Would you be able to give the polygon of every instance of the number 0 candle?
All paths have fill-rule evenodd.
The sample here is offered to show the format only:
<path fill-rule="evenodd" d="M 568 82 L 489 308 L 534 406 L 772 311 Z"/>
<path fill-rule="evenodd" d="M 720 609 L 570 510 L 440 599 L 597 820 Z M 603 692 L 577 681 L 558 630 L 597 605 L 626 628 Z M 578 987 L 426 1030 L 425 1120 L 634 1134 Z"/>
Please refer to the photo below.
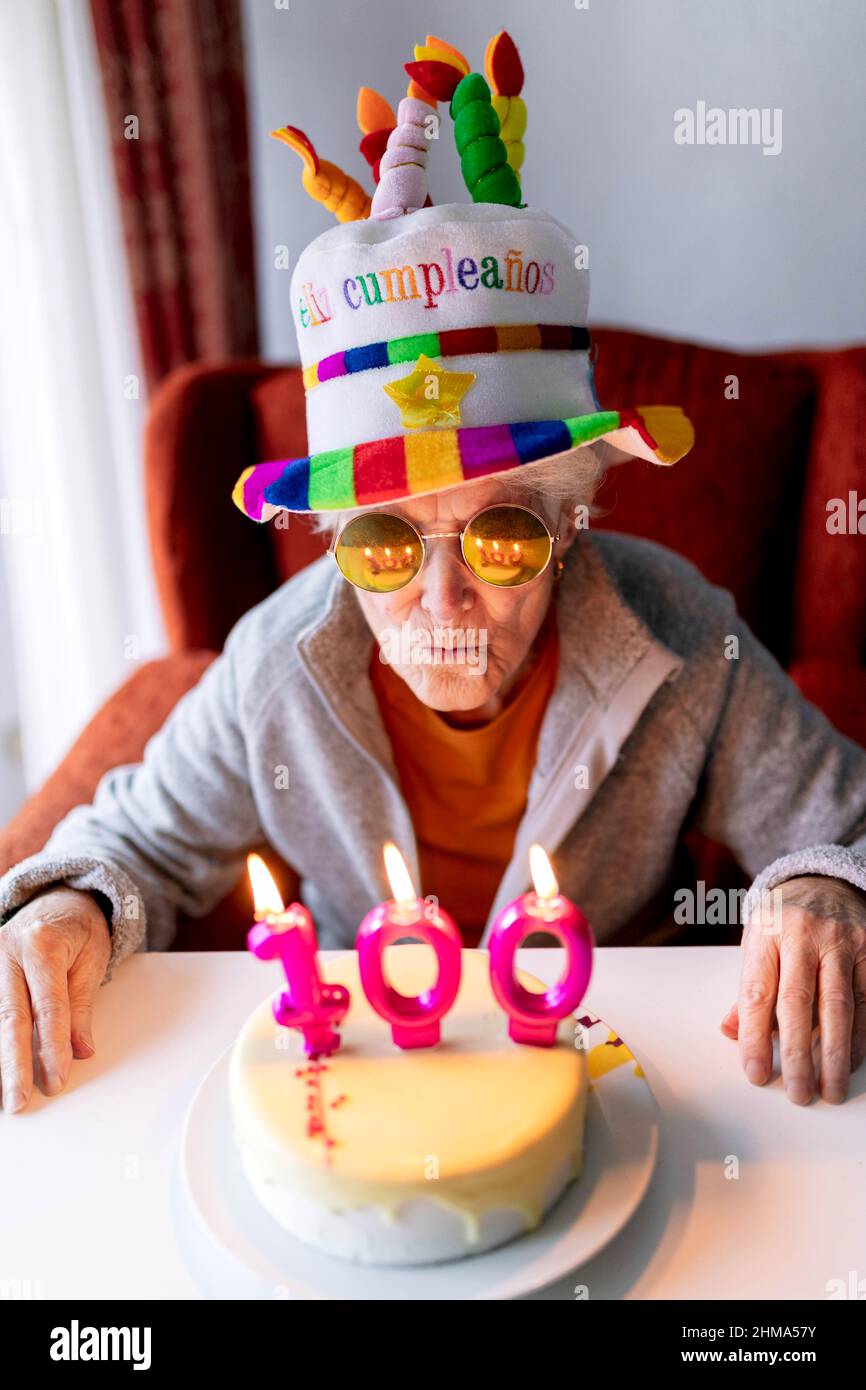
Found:
<path fill-rule="evenodd" d="M 256 922 L 247 935 L 248 948 L 261 960 L 280 959 L 289 987 L 275 998 L 273 1006 L 274 1017 L 279 1024 L 301 1030 L 307 1056 L 329 1055 L 340 1047 L 337 1025 L 346 1014 L 350 1001 L 349 991 L 343 986 L 323 983 L 318 970 L 316 933 L 311 916 L 301 903 L 293 903 L 286 910 L 273 879 L 261 856 L 250 854 L 247 861 L 254 897 Z"/>
<path fill-rule="evenodd" d="M 530 851 L 530 867 L 534 889 L 505 907 L 494 921 L 489 942 L 491 983 L 498 1002 L 510 1017 L 509 1035 L 515 1042 L 552 1047 L 556 1041 L 558 1022 L 578 1008 L 591 976 L 593 939 L 588 921 L 576 906 L 561 894 L 549 860 L 541 846 L 533 845 Z M 526 937 L 535 932 L 547 932 L 557 937 L 567 953 L 564 974 L 557 983 L 542 993 L 530 991 L 516 979 L 514 969 L 516 952 Z"/>
<path fill-rule="evenodd" d="M 404 1049 L 433 1046 L 440 1040 L 440 1020 L 453 1004 L 459 988 L 461 969 L 461 938 L 454 920 L 443 910 L 418 898 L 399 850 L 389 842 L 384 849 L 385 866 L 394 897 L 371 910 L 361 923 L 356 942 L 362 986 L 371 1006 L 391 1025 L 394 1044 Z M 404 996 L 394 989 L 384 977 L 383 956 L 386 946 L 406 936 L 420 939 L 435 950 L 438 967 L 437 979 L 430 989 L 417 996 Z"/>

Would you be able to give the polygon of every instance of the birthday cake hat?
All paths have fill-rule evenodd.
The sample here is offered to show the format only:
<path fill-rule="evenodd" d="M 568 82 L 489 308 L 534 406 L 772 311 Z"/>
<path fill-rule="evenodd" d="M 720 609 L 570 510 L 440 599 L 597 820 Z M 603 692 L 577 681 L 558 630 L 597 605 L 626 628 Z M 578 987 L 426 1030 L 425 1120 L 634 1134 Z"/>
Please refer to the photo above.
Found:
<path fill-rule="evenodd" d="M 319 156 L 305 134 L 290 125 L 272 133 L 302 157 L 304 189 L 334 214 L 338 224 L 315 239 L 300 255 L 291 280 L 291 294 L 306 396 L 308 454 L 300 458 L 266 460 L 244 470 L 232 496 L 247 517 L 266 522 L 278 511 L 321 512 L 369 507 L 440 490 L 558 456 L 565 470 L 579 448 L 602 439 L 614 448 L 613 458 L 636 457 L 671 465 L 691 449 L 694 430 L 678 406 L 603 411 L 595 395 L 587 323 L 589 276 L 576 255 L 576 237 L 549 215 L 522 203 L 521 175 L 526 121 L 521 58 L 504 31 L 487 45 L 484 75 L 471 70 L 460 51 L 430 35 L 405 67 L 411 82 L 396 112 L 380 94 L 362 86 L 357 107 L 361 152 L 372 167 L 375 189 L 371 198 L 357 181 Z M 463 176 L 472 202 L 432 206 L 427 189 L 429 149 L 439 134 L 439 103 L 448 103 Z"/>

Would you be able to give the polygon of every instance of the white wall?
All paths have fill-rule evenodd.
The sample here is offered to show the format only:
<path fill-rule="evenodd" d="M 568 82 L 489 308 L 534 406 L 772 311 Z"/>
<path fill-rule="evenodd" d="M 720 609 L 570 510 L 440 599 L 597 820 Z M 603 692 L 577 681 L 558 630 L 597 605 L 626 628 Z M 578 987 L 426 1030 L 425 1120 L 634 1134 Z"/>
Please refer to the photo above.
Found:
<path fill-rule="evenodd" d="M 0 562 L 0 827 L 6 822 L 17 809 L 24 796 L 24 776 L 20 752 L 16 689 L 14 677 L 12 643 L 4 565 Z"/>
<path fill-rule="evenodd" d="M 866 338 L 866 297 L 862 264 L 866 209 L 866 145 L 864 141 L 866 6 L 861 0 L 593 0 L 586 11 L 570 0 L 262 0 L 245 0 L 260 297 L 265 352 L 276 360 L 296 357 L 288 300 L 288 272 L 273 270 L 273 246 L 287 243 L 293 256 L 333 220 L 300 189 L 300 160 L 266 133 L 283 123 L 302 127 L 322 154 L 371 187 L 368 167 L 360 156 L 354 114 L 358 86 L 371 85 L 396 106 L 407 82 L 401 68 L 428 29 L 456 44 L 480 70 L 487 38 L 505 26 L 519 46 L 526 71 L 527 133 L 523 185 L 526 201 L 552 212 L 589 246 L 593 287 L 592 320 L 723 345 L 748 347 L 843 343 Z M 701 101 L 709 106 L 782 108 L 782 152 L 766 157 L 758 146 L 678 146 L 674 141 L 674 111 Z M 435 202 L 465 199 L 448 116 L 431 161 L 431 192 Z"/>

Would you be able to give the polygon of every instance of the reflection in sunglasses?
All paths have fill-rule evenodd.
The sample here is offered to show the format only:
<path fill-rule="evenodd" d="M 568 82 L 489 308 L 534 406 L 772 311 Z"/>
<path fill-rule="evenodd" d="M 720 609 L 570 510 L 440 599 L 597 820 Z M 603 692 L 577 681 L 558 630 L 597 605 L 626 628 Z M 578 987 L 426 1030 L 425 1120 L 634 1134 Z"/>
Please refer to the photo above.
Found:
<path fill-rule="evenodd" d="M 486 508 L 470 521 L 461 535 L 462 554 L 469 569 L 484 582 L 499 587 L 511 587 L 529 582 L 546 568 L 552 552 L 552 537 L 541 519 L 526 508 L 514 504 Z M 345 579 L 368 592 L 386 593 L 401 589 L 419 573 L 424 561 L 423 540 L 444 539 L 435 533 L 423 538 L 404 518 L 388 513 L 373 513 L 353 519 L 342 529 L 334 548 L 335 559 Z"/>
<path fill-rule="evenodd" d="M 534 578 L 544 570 L 551 555 L 551 538 L 541 523 L 528 512 L 521 513 L 516 509 L 497 508 L 490 518 L 499 527 L 499 534 L 488 536 L 477 533 L 487 518 L 483 515 L 475 520 L 464 537 L 463 551 L 468 565 L 475 574 L 489 583 L 507 587 L 525 583 Z M 504 534 L 505 528 L 503 522 L 508 525 L 508 534 Z"/>
<path fill-rule="evenodd" d="M 419 570 L 421 561 L 421 545 L 409 546 L 396 549 L 386 546 L 365 546 L 339 545 L 336 554 L 338 563 L 342 573 L 349 581 L 362 588 L 375 592 L 389 592 L 405 586 Z"/>

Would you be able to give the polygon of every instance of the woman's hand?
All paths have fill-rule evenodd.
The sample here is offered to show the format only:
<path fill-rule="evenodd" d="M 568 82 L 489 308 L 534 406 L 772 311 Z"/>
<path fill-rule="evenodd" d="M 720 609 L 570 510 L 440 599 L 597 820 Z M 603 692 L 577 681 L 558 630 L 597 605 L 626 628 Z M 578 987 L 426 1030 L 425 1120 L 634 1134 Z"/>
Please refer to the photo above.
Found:
<path fill-rule="evenodd" d="M 29 1101 L 33 1085 L 33 1026 L 36 1030 L 36 1054 L 41 1074 L 37 1081 L 45 1095 L 55 1095 L 66 1085 L 73 1056 L 84 1059 L 94 1054 L 91 1025 L 92 1004 L 110 957 L 110 934 L 104 914 L 91 894 L 64 887 L 50 889 L 28 901 L 0 930 L 0 1074 L 5 1112 L 21 1111 Z"/>
<path fill-rule="evenodd" d="M 820 1033 L 820 1089 L 823 1100 L 838 1104 L 846 1099 L 849 1076 L 866 1057 L 866 895 L 842 881 L 825 877 L 802 877 L 786 881 L 775 891 L 782 908 L 773 914 L 756 909 L 743 932 L 743 954 L 738 999 L 721 1023 L 722 1032 L 739 1042 L 740 1058 L 748 1080 L 762 1086 L 772 1076 L 773 1030 L 778 1027 L 782 1075 L 789 1100 L 799 1105 L 811 1102 L 816 1077 L 812 1056 L 812 1028 L 817 1025 Z"/>

